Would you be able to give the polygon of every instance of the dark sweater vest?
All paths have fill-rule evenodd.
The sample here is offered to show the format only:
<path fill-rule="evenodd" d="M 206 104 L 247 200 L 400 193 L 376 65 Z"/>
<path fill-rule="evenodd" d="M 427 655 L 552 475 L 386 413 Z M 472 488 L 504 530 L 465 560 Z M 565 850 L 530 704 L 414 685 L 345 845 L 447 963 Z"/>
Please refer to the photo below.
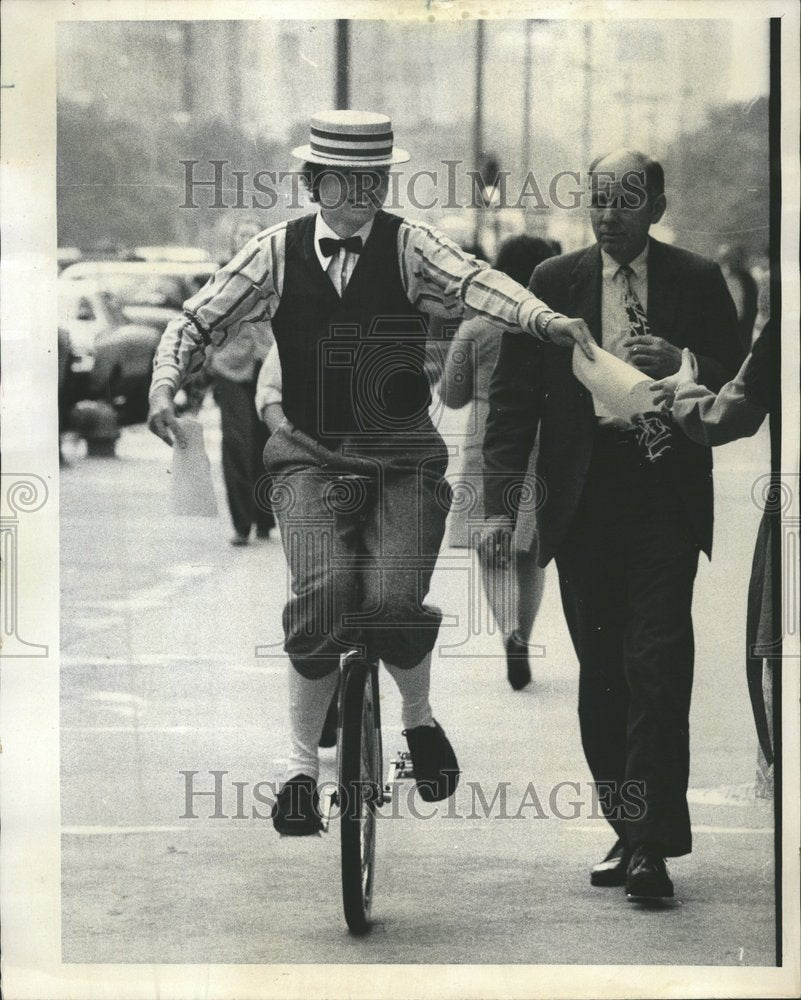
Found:
<path fill-rule="evenodd" d="M 424 371 L 427 324 L 425 315 L 416 310 L 408 300 L 401 280 L 397 244 L 401 218 L 379 211 L 342 298 L 336 292 L 329 276 L 322 270 L 314 248 L 315 214 L 291 221 L 287 226 L 284 281 L 279 308 L 271 320 L 282 368 L 283 410 L 291 423 L 329 448 L 336 448 L 345 437 L 404 435 L 431 430 L 427 411 L 431 400 L 429 383 Z"/>

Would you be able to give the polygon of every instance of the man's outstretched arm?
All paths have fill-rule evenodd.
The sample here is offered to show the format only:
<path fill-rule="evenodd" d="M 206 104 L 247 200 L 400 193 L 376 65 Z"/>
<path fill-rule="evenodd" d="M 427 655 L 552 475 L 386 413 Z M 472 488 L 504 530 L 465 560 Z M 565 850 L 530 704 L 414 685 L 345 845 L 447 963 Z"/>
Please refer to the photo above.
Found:
<path fill-rule="evenodd" d="M 491 268 L 484 262 L 465 252 L 452 241 L 424 223 L 405 222 L 400 227 L 398 244 L 402 278 L 409 300 L 420 310 L 446 318 L 470 318 L 479 316 L 502 332 L 523 330 L 540 341 L 571 348 L 576 342 L 592 361 L 591 336 L 584 320 L 567 317 L 551 309 L 534 294 L 505 274 Z"/>

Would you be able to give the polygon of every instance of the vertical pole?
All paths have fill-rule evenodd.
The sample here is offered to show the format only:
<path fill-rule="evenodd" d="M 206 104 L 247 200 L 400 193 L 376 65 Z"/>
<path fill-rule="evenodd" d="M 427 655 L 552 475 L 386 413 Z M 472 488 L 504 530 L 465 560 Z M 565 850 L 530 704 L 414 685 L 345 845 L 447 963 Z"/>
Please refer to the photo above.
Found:
<path fill-rule="evenodd" d="M 350 49 L 349 20 L 340 18 L 336 23 L 336 54 L 335 77 L 335 104 L 337 109 L 347 109 L 350 104 L 350 90 L 349 69 Z"/>
<path fill-rule="evenodd" d="M 532 82 L 531 78 L 532 68 L 532 44 L 533 22 L 530 18 L 524 22 L 525 28 L 524 47 L 523 86 L 522 131 L 522 147 L 521 151 L 522 163 L 522 177 L 523 179 L 531 168 L 531 124 Z"/>
<path fill-rule="evenodd" d="M 179 110 L 187 115 L 192 115 L 194 90 L 193 81 L 193 60 L 194 56 L 193 49 L 192 26 L 191 22 L 185 21 L 180 23 L 182 47 L 181 58 L 181 106 Z"/>
<path fill-rule="evenodd" d="M 480 170 L 482 165 L 484 140 L 483 135 L 483 75 L 485 40 L 485 27 L 483 19 L 477 19 L 476 24 L 475 96 L 475 108 L 473 138 L 473 170 Z M 480 240 L 483 211 L 483 206 L 479 204 L 476 209 L 474 236 L 474 243 L 479 246 Z"/>
<path fill-rule="evenodd" d="M 585 21 L 583 29 L 584 54 L 583 63 L 583 84 L 582 133 L 581 137 L 582 151 L 582 172 L 586 171 L 592 155 L 592 110 L 591 106 L 593 86 L 592 53 L 592 21 Z M 582 241 L 586 242 L 590 235 L 588 213 L 584 211 L 582 221 Z"/>
<path fill-rule="evenodd" d="M 229 85 L 230 107 L 229 115 L 231 123 L 235 128 L 241 127 L 242 119 L 242 88 L 241 67 L 243 59 L 241 40 L 241 22 L 233 21 L 229 23 Z"/>

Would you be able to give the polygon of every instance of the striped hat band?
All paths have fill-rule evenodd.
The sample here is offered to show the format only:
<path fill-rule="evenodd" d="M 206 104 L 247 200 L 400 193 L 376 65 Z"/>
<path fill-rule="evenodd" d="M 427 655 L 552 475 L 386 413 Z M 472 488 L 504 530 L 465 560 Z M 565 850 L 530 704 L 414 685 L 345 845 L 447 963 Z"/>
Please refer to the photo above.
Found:
<path fill-rule="evenodd" d="M 336 165 L 368 166 L 373 165 L 388 165 L 409 160 L 409 153 L 394 146 L 394 137 L 390 119 L 386 115 L 350 110 L 340 110 L 316 114 L 310 122 L 310 144 L 293 149 L 293 155 L 311 162 Z"/>

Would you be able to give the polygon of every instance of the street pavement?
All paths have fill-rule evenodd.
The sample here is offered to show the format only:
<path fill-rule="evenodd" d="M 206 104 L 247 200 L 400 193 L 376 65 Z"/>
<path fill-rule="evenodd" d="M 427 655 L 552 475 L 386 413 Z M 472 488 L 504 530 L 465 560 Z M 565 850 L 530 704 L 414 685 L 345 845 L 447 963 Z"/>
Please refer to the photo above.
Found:
<path fill-rule="evenodd" d="M 340 909 L 338 823 L 324 837 L 277 838 L 257 793 L 282 780 L 286 749 L 286 659 L 281 651 L 280 614 L 287 588 L 284 556 L 277 538 L 233 549 L 219 465 L 217 410 L 207 404 L 202 415 L 220 512 L 217 518 L 175 517 L 169 500 L 170 451 L 141 426 L 124 429 L 115 459 L 89 459 L 73 440 L 61 478 L 62 712 L 61 760 L 63 960 L 81 963 L 488 963 L 773 965 L 773 803 L 754 798 L 756 744 L 743 667 L 746 591 L 759 512 L 750 498 L 752 484 L 767 468 L 767 431 L 716 452 L 717 523 L 714 562 L 700 565 L 695 600 L 697 659 L 691 730 L 694 852 L 669 864 L 677 889 L 674 903 L 653 909 L 627 903 L 623 889 L 591 888 L 587 869 L 605 854 L 614 837 L 594 808 L 576 717 L 577 666 L 561 614 L 555 570 L 550 566 L 534 638 L 545 654 L 532 660 L 536 680 L 521 694 L 508 688 L 499 637 L 467 613 L 476 573 L 466 550 L 443 550 L 431 595 L 448 616 L 434 665 L 432 704 L 457 749 L 464 778 L 453 801 L 426 807 L 406 785 L 378 825 L 378 861 L 373 931 L 362 939 L 348 935 Z M 382 675 L 385 756 L 403 747 L 395 686 Z M 334 751 L 323 751 L 323 777 L 333 777 Z M 461 415 L 449 414 L 446 429 L 456 436 Z"/>

